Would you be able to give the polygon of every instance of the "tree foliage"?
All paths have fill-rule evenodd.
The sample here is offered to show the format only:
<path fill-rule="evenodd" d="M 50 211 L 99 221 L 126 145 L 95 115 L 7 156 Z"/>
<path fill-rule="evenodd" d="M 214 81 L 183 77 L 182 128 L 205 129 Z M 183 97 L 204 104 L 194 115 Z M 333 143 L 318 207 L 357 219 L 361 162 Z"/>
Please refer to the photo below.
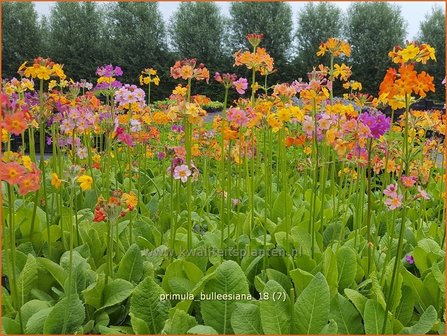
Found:
<path fill-rule="evenodd" d="M 356 2 L 351 5 L 348 11 L 346 30 L 347 37 L 352 49 L 351 57 L 352 73 L 352 77 L 363 83 L 364 91 L 373 94 L 377 94 L 378 87 L 384 76 L 387 68 L 392 64 L 387 53 L 396 45 L 402 45 L 404 41 L 406 32 L 406 24 L 403 18 L 399 7 L 390 4 L 385 2 Z"/>
<path fill-rule="evenodd" d="M 230 9 L 231 21 L 232 45 L 234 50 L 242 48 L 246 48 L 250 47 L 244 36 L 250 33 L 264 34 L 265 36 L 262 45 L 275 60 L 276 65 L 280 72 L 290 56 L 290 49 L 292 38 L 292 12 L 289 4 L 282 2 L 233 2 Z"/>
<path fill-rule="evenodd" d="M 33 3 L 21 2 L 3 2 L 1 6 L 2 8 L 2 78 L 8 78 L 17 76 L 17 70 L 22 63 L 26 60 L 31 60 L 40 54 L 41 40 L 39 33 L 38 16 Z"/>
<path fill-rule="evenodd" d="M 297 29 L 295 34 L 297 57 L 295 63 L 299 70 L 301 78 L 315 66 L 326 60 L 316 56 L 320 43 L 332 37 L 340 37 L 342 26 L 342 14 L 339 7 L 330 3 L 321 2 L 316 4 L 312 3 L 308 3 L 298 13 Z"/>
<path fill-rule="evenodd" d="M 102 24 L 102 18 L 97 4 L 93 2 L 57 2 L 53 8 L 50 15 L 49 44 L 48 56 L 63 64 L 66 71 L 71 77 L 77 80 L 82 79 L 92 79 L 95 75 L 96 66 L 104 60 L 104 53 L 101 47 L 102 36 L 100 35 Z"/>
<path fill-rule="evenodd" d="M 445 54 L 446 47 L 445 43 L 446 37 L 446 21 L 445 13 L 440 6 L 435 6 L 430 14 L 426 16 L 424 21 L 420 25 L 420 29 L 418 38 L 420 42 L 427 43 L 434 47 L 436 51 L 436 56 L 437 62 L 430 63 L 427 67 L 427 71 L 433 76 L 435 77 L 436 90 L 436 94 L 433 96 L 441 100 L 445 100 L 445 90 L 442 84 L 442 81 L 445 77 L 445 66 L 446 52 Z"/>

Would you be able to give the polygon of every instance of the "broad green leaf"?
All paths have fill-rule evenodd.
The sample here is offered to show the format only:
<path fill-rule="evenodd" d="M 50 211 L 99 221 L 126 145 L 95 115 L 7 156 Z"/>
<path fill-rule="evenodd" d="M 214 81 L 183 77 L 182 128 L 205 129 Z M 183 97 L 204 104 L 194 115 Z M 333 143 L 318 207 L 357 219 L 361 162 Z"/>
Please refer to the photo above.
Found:
<path fill-rule="evenodd" d="M 408 334 L 425 334 L 429 332 L 431 330 L 437 319 L 437 314 L 436 310 L 433 306 L 429 306 L 420 317 L 419 321 L 414 325 L 410 327 L 404 328 L 401 333 Z"/>
<path fill-rule="evenodd" d="M 364 316 L 364 311 L 367 299 L 364 295 L 355 290 L 349 289 L 345 289 L 344 292 L 347 297 L 354 305 L 357 309 L 361 315 L 363 318 Z"/>
<path fill-rule="evenodd" d="M 131 321 L 131 325 L 133 330 L 135 334 L 151 334 L 147 323 L 142 319 L 136 317 L 131 313 L 130 312 Z"/>
<path fill-rule="evenodd" d="M 337 334 L 339 329 L 338 326 L 337 322 L 331 319 L 328 324 L 327 323 L 321 331 L 320 334 L 327 335 L 333 334 Z"/>
<path fill-rule="evenodd" d="M 116 277 L 135 283 L 139 282 L 143 274 L 143 261 L 140 250 L 137 244 L 132 244 L 121 259 L 118 270 L 116 274 Z"/>
<path fill-rule="evenodd" d="M 289 272 L 290 276 L 291 277 L 295 287 L 296 295 L 299 296 L 311 281 L 313 279 L 313 275 L 310 273 L 306 271 L 299 269 L 295 269 Z"/>
<path fill-rule="evenodd" d="M 265 284 L 264 293 L 268 295 L 268 299 L 263 299 L 260 303 L 260 312 L 262 328 L 265 334 L 290 334 L 291 326 L 291 305 L 289 297 L 282 286 L 274 280 L 270 280 Z"/>
<path fill-rule="evenodd" d="M 350 301 L 340 294 L 336 294 L 338 295 L 332 299 L 331 304 L 331 309 L 329 317 L 335 321 L 338 327 L 338 332 L 342 334 L 363 334 L 363 326 L 361 316 L 360 314 Z"/>
<path fill-rule="evenodd" d="M 133 290 L 133 285 L 129 282 L 125 280 L 121 279 L 115 279 L 106 285 L 104 289 L 104 301 L 103 308 L 112 306 L 122 302 L 130 296 Z"/>
<path fill-rule="evenodd" d="M 78 330 L 77 329 L 83 325 L 85 315 L 85 311 L 83 303 L 76 294 L 72 293 L 69 300 L 65 297 L 55 305 L 49 314 L 44 324 L 44 334 L 71 334 Z"/>
<path fill-rule="evenodd" d="M 286 211 L 286 204 L 289 210 L 289 215 L 292 208 L 293 203 L 292 199 L 289 194 L 282 191 L 278 196 L 274 202 L 273 207 L 272 216 L 275 221 L 278 218 L 284 218 Z"/>
<path fill-rule="evenodd" d="M 82 291 L 85 303 L 90 305 L 97 309 L 101 308 L 103 304 L 103 293 L 105 285 L 105 276 L 107 276 L 103 273 L 99 273 L 95 282 Z"/>
<path fill-rule="evenodd" d="M 338 274 L 337 263 L 338 261 L 335 253 L 329 248 L 324 251 L 323 258 L 322 266 L 323 274 L 329 286 L 330 290 L 331 298 L 337 294 L 338 290 Z"/>
<path fill-rule="evenodd" d="M 243 295 L 248 299 L 249 291 L 246 277 L 240 266 L 234 261 L 227 260 L 217 267 L 214 277 L 209 280 L 205 285 L 203 293 L 213 295 L 218 294 L 227 296 L 231 299 L 221 300 L 214 300 L 206 299 L 201 302 L 201 311 L 205 324 L 211 326 L 218 332 L 223 334 L 228 333 L 232 333 L 232 329 L 230 323 L 231 315 L 235 307 L 235 302 L 245 302 Z"/>
<path fill-rule="evenodd" d="M 51 306 L 49 302 L 45 301 L 36 300 L 32 300 L 27 302 L 20 308 L 23 326 L 27 326 L 26 325 L 30 317 L 34 315 L 36 313 L 40 311 L 48 308 Z"/>
<path fill-rule="evenodd" d="M 309 284 L 299 296 L 295 304 L 295 313 L 294 320 L 295 324 L 293 333 L 304 334 L 316 334 L 320 332 L 328 322 L 328 317 L 330 310 L 330 296 L 329 287 L 322 273 L 317 273 Z"/>
<path fill-rule="evenodd" d="M 63 287 L 68 275 L 66 271 L 63 267 L 49 259 L 45 258 L 37 258 L 37 260 L 38 264 L 47 270 L 59 284 Z"/>
<path fill-rule="evenodd" d="M 193 327 L 187 331 L 187 334 L 202 334 L 206 335 L 213 334 L 218 334 L 218 333 L 214 328 L 207 326 L 202 325 L 198 325 Z"/>
<path fill-rule="evenodd" d="M 405 285 L 402 288 L 402 298 L 400 303 L 395 313 L 396 318 L 404 325 L 407 325 L 410 321 L 412 317 L 414 308 L 414 303 L 415 301 L 413 293 L 410 287 L 409 287 Z"/>
<path fill-rule="evenodd" d="M 368 299 L 365 305 L 364 318 L 364 325 L 366 334 L 372 334 L 376 335 L 383 334 L 384 313 L 385 312 L 381 305 L 374 300 Z M 388 320 L 385 332 L 387 333 L 391 333 L 391 324 Z"/>
<path fill-rule="evenodd" d="M 348 288 L 354 283 L 357 270 L 357 256 L 353 249 L 347 246 L 342 246 L 337 252 L 337 258 L 338 280 L 338 287 L 341 292 L 346 288 Z M 338 330 L 341 330 L 340 325 Z"/>
<path fill-rule="evenodd" d="M 170 302 L 166 300 L 160 300 L 160 295 L 166 294 L 161 287 L 155 283 L 155 281 L 151 278 L 147 277 L 135 288 L 131 296 L 130 303 L 130 312 L 133 316 L 146 322 L 149 334 L 155 334 L 160 333 L 168 316 L 168 311 L 170 307 Z"/>
<path fill-rule="evenodd" d="M 166 322 L 163 329 L 162 334 L 184 334 L 193 327 L 197 325 L 197 322 L 194 317 L 188 314 L 182 310 L 172 308 L 169 313 L 169 318 Z"/>
<path fill-rule="evenodd" d="M 236 303 L 235 308 L 231 317 L 231 323 L 233 330 L 235 334 L 263 334 L 261 324 L 259 307 L 257 304 L 249 303 Z"/>
<path fill-rule="evenodd" d="M 283 273 L 273 269 L 267 269 L 266 271 L 268 279 L 269 280 L 273 280 L 275 281 L 282 286 L 284 291 L 289 294 L 291 287 L 291 285 L 290 278 Z"/>
<path fill-rule="evenodd" d="M 47 318 L 50 313 L 54 308 L 55 307 L 51 307 L 38 311 L 40 312 L 37 312 L 29 318 L 26 324 L 25 331 L 26 334 L 43 334 L 44 332 L 44 325 Z"/>
<path fill-rule="evenodd" d="M 22 271 L 17 279 L 17 289 L 19 301 L 19 305 L 21 306 L 29 300 L 31 291 L 37 285 L 38 275 L 38 268 L 36 258 L 30 254 L 28 254 L 26 263 Z"/>
<path fill-rule="evenodd" d="M 19 335 L 22 333 L 20 327 L 20 323 L 8 317 L 2 317 L 2 334 L 8 334 Z"/>

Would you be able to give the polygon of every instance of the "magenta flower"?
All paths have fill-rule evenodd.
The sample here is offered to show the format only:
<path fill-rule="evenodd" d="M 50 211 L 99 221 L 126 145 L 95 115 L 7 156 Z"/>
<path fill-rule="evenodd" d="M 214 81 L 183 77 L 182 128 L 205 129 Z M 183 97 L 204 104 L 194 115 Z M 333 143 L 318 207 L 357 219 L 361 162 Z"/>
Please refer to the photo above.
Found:
<path fill-rule="evenodd" d="M 361 114 L 358 119 L 361 122 L 369 128 L 371 132 L 371 137 L 377 139 L 386 133 L 390 128 L 391 119 L 387 117 L 381 112 L 374 114 L 368 111 Z"/>
<path fill-rule="evenodd" d="M 414 257 L 410 255 L 406 255 L 408 256 L 405 256 L 405 260 L 406 260 L 408 264 L 413 265 L 414 263 Z"/>
<path fill-rule="evenodd" d="M 244 94 L 248 86 L 248 82 L 246 78 L 239 78 L 237 81 L 233 82 L 233 85 L 236 91 L 240 94 Z"/>
<path fill-rule="evenodd" d="M 186 182 L 188 178 L 191 174 L 191 172 L 188 167 L 189 166 L 184 165 L 180 165 L 180 166 L 175 167 L 173 175 L 174 179 L 178 180 L 179 179 L 184 183 Z"/>

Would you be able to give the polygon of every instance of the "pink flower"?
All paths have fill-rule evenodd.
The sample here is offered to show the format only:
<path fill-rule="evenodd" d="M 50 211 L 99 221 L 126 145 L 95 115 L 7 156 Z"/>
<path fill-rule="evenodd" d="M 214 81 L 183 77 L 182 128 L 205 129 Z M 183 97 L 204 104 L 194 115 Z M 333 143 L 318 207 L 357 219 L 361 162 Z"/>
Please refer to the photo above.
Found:
<path fill-rule="evenodd" d="M 394 209 L 399 208 L 402 206 L 402 202 L 401 202 L 403 197 L 400 193 L 399 195 L 394 195 L 390 198 L 387 198 L 385 201 L 385 205 L 387 205 L 390 210 L 396 210 Z"/>
<path fill-rule="evenodd" d="M 391 184 L 387 186 L 388 187 L 384 190 L 383 194 L 392 198 L 397 196 L 397 191 L 398 187 L 397 184 Z"/>
<path fill-rule="evenodd" d="M 417 179 L 413 176 L 408 176 L 402 175 L 401 180 L 402 184 L 407 188 L 410 188 L 414 186 L 417 181 Z"/>
<path fill-rule="evenodd" d="M 185 183 L 190 175 L 191 175 L 191 171 L 189 170 L 188 166 L 184 165 L 180 165 L 180 166 L 175 167 L 173 176 L 175 180 L 176 179 L 180 179 L 181 181 Z"/>
<path fill-rule="evenodd" d="M 429 200 L 430 198 L 430 197 L 427 192 L 423 190 L 419 185 L 418 188 L 418 194 L 416 196 L 417 199 L 422 199 Z"/>
<path fill-rule="evenodd" d="M 248 122 L 249 120 L 245 111 L 241 109 L 235 108 L 230 108 L 227 113 L 227 117 L 228 121 L 232 122 L 241 127 L 245 126 Z"/>
<path fill-rule="evenodd" d="M 243 78 L 241 78 L 239 79 L 233 83 L 233 85 L 236 91 L 240 94 L 244 94 L 246 89 L 247 89 L 248 85 L 248 83 L 247 79 Z"/>

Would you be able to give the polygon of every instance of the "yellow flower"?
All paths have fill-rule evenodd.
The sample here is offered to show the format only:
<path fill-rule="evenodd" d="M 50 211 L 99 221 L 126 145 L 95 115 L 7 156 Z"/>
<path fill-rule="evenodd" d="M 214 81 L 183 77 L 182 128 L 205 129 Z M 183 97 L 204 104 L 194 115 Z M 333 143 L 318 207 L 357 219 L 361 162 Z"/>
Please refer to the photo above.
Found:
<path fill-rule="evenodd" d="M 156 70 L 152 68 L 149 69 L 149 74 L 151 75 L 155 75 L 153 76 L 157 75 L 157 70 Z"/>
<path fill-rule="evenodd" d="M 45 66 L 40 66 L 37 70 L 36 68 L 36 73 L 35 73 L 38 79 L 41 79 L 46 80 L 50 79 L 50 76 L 52 73 L 51 69 L 50 69 Z"/>
<path fill-rule="evenodd" d="M 98 163 L 100 163 L 101 159 L 101 156 L 99 154 L 95 154 L 92 158 L 93 162 Z"/>
<path fill-rule="evenodd" d="M 123 194 L 121 198 L 123 202 L 129 210 L 131 210 L 135 208 L 135 207 L 138 203 L 138 199 L 136 195 L 132 192 L 128 193 L 123 193 Z"/>
<path fill-rule="evenodd" d="M 404 62 L 408 62 L 410 60 L 414 59 L 418 55 L 420 51 L 419 48 L 412 44 L 409 44 L 406 48 L 399 52 L 399 53 L 402 58 Z"/>
<path fill-rule="evenodd" d="M 3 128 L 2 127 L 1 141 L 3 142 L 7 142 L 9 138 L 9 135 L 7 131 Z"/>
<path fill-rule="evenodd" d="M 62 182 L 61 178 L 60 180 L 57 174 L 56 173 L 52 173 L 51 184 L 55 189 L 59 189 L 62 183 Z"/>
<path fill-rule="evenodd" d="M 175 95 L 185 96 L 187 92 L 187 87 L 182 87 L 182 85 L 180 84 L 171 92 Z"/>
<path fill-rule="evenodd" d="M 77 182 L 80 183 L 80 186 L 83 191 L 90 190 L 92 185 L 93 181 L 92 177 L 91 177 L 87 175 L 83 175 L 78 177 Z"/>
<path fill-rule="evenodd" d="M 29 171 L 33 170 L 32 169 L 32 162 L 30 157 L 28 156 L 22 156 L 22 163 L 25 168 Z"/>
<path fill-rule="evenodd" d="M 57 86 L 57 84 L 56 80 L 51 80 L 49 83 L 48 88 L 50 91 L 56 86 Z"/>
<path fill-rule="evenodd" d="M 312 148 L 308 146 L 307 145 L 304 149 L 304 153 L 307 155 L 311 154 L 312 152 Z"/>
<path fill-rule="evenodd" d="M 153 78 L 153 82 L 157 87 L 159 85 L 160 81 L 159 77 L 157 76 Z"/>

